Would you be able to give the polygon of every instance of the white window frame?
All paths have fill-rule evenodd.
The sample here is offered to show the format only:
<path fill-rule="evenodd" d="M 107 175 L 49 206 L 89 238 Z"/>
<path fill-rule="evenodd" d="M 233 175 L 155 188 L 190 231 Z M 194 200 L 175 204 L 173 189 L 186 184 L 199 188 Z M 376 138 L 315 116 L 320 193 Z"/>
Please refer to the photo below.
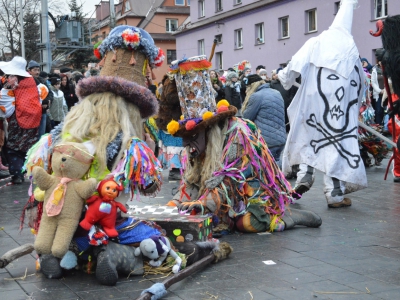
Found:
<path fill-rule="evenodd" d="M 190 0 L 187 0 L 187 6 L 190 6 Z"/>
<path fill-rule="evenodd" d="M 256 39 L 255 43 L 258 44 L 264 44 L 265 42 L 265 31 L 264 22 L 256 24 L 255 25 L 256 35 L 255 39 Z"/>
<path fill-rule="evenodd" d="M 217 40 L 217 44 L 221 44 L 223 41 L 223 35 L 221 34 L 218 34 L 217 36 L 216 34 L 214 38 Z"/>
<path fill-rule="evenodd" d="M 373 0 L 373 5 L 374 19 L 379 19 L 386 18 L 388 14 L 387 9 L 388 3 L 387 5 L 387 0 Z M 380 12 L 379 10 L 380 16 L 378 16 L 378 15 L 378 6 L 380 6 Z"/>
<path fill-rule="evenodd" d="M 221 0 L 215 0 L 215 10 L 216 12 L 220 12 L 223 11 L 223 1 Z"/>
<path fill-rule="evenodd" d="M 205 0 L 199 0 L 198 3 L 198 12 L 199 16 L 198 17 L 200 18 L 205 17 Z"/>
<path fill-rule="evenodd" d="M 306 15 L 307 33 L 312 33 L 317 31 L 318 30 L 317 25 L 317 8 L 309 10 L 306 11 Z M 310 30 L 311 24 L 310 25 L 310 20 L 311 14 L 314 14 L 314 18 L 315 28 Z"/>
<path fill-rule="evenodd" d="M 279 36 L 280 39 L 286 39 L 290 37 L 290 27 L 289 16 L 287 16 L 279 18 L 279 27 L 280 31 Z M 283 23 L 284 20 L 287 20 L 287 33 L 285 36 L 284 32 L 285 34 Z"/>
<path fill-rule="evenodd" d="M 242 0 L 234 0 L 234 5 L 237 5 L 242 4 Z"/>
<path fill-rule="evenodd" d="M 125 12 L 130 11 L 131 10 L 131 6 L 129 0 L 126 0 L 125 3 Z"/>
<path fill-rule="evenodd" d="M 200 39 L 202 40 L 198 40 L 198 55 L 205 55 L 205 44 L 204 39 Z"/>
<path fill-rule="evenodd" d="M 240 29 L 236 29 L 234 32 L 235 36 L 235 49 L 242 49 L 243 47 L 243 31 L 241 27 Z"/>
<path fill-rule="evenodd" d="M 166 19 L 166 32 L 167 32 L 171 33 L 176 31 L 177 30 L 179 26 L 178 19 Z M 172 21 L 176 21 L 176 25 L 175 30 L 173 30 L 172 25 Z"/>
<path fill-rule="evenodd" d="M 223 53 L 222 51 L 220 52 L 216 52 L 216 58 L 215 56 L 216 61 L 215 65 L 217 66 L 217 69 L 223 69 Z"/>
<path fill-rule="evenodd" d="M 173 1 L 175 2 L 175 6 L 185 6 L 185 0 L 181 0 L 180 1 L 184 3 L 180 4 L 176 2 L 179 1 L 179 0 L 178 0 Z"/>
<path fill-rule="evenodd" d="M 176 60 L 177 55 L 176 53 L 176 49 L 167 49 L 167 64 L 171 64 L 172 62 L 172 61 Z M 170 57 L 173 56 L 171 52 L 174 51 L 175 53 L 175 57 Z"/>

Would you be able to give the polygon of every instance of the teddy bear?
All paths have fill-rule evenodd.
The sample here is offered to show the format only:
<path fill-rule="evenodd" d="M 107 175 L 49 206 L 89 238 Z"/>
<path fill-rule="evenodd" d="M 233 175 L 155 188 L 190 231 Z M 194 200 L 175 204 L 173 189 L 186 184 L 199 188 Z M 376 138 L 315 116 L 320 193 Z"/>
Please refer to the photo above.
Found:
<path fill-rule="evenodd" d="M 114 200 L 119 194 L 123 187 L 118 185 L 119 184 L 112 179 L 106 179 L 101 181 L 97 189 L 99 195 L 94 195 L 87 200 L 88 208 L 86 212 L 85 217 L 80 223 L 80 226 L 86 230 L 89 230 L 94 224 L 98 224 L 102 226 L 102 228 L 109 238 L 113 238 L 118 236 L 118 233 L 115 228 L 115 224 L 117 216 L 117 207 L 126 214 L 127 210 L 124 205 Z"/>
<path fill-rule="evenodd" d="M 62 271 L 59 265 L 59 259 L 62 259 L 67 252 L 73 236 L 78 226 L 79 220 L 84 206 L 85 200 L 91 196 L 96 190 L 97 183 L 96 179 L 92 178 L 85 180 L 82 179 L 88 171 L 93 160 L 93 156 L 88 151 L 86 147 L 80 143 L 67 142 L 55 146 L 51 161 L 53 171 L 53 175 L 49 175 L 41 166 L 34 167 L 32 172 L 34 180 L 39 188 L 45 192 L 42 217 L 39 229 L 34 246 L 36 251 L 41 257 L 41 270 L 48 278 L 58 278 L 62 276 Z"/>
<path fill-rule="evenodd" d="M 145 239 L 141 242 L 139 247 L 135 251 L 135 256 L 139 256 L 141 253 L 145 256 L 151 259 L 149 262 L 150 265 L 154 267 L 158 267 L 162 265 L 162 264 L 169 254 L 173 258 L 175 259 L 175 264 L 172 269 L 173 273 L 178 273 L 182 262 L 182 259 L 177 255 L 175 251 L 171 249 L 171 245 L 169 239 L 163 236 L 154 235 L 149 238 Z"/>

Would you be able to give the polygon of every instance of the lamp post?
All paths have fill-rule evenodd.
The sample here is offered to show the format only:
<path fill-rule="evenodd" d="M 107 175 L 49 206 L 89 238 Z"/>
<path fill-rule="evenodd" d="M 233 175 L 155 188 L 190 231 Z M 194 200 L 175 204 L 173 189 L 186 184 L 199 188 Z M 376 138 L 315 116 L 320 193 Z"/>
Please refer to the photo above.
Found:
<path fill-rule="evenodd" d="M 23 15 L 23 11 L 22 0 L 19 0 L 20 9 L 20 13 L 19 18 L 21 29 L 20 27 L 21 37 L 21 55 L 24 59 L 25 57 L 25 49 L 24 32 L 24 26 Z"/>

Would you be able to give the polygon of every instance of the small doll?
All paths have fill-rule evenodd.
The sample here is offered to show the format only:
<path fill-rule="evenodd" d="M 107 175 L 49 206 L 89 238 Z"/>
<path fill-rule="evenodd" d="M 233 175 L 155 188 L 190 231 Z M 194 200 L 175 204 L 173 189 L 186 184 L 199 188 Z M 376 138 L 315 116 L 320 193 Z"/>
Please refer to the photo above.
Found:
<path fill-rule="evenodd" d="M 117 216 L 117 207 L 126 214 L 127 210 L 124 205 L 120 203 L 115 201 L 119 194 L 119 193 L 123 188 L 116 182 L 112 179 L 107 179 L 102 181 L 101 181 L 97 189 L 99 194 L 100 195 L 93 195 L 86 201 L 88 206 L 85 217 L 80 223 L 80 226 L 86 230 L 88 230 L 95 224 L 101 225 L 104 231 L 108 236 L 110 238 L 118 237 L 118 233 L 115 228 L 115 224 Z"/>

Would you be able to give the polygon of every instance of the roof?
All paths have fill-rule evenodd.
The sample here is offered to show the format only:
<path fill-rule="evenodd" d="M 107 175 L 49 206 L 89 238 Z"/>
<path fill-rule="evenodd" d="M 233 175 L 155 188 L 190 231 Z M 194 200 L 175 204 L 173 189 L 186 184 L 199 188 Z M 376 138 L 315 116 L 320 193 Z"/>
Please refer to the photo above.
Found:
<path fill-rule="evenodd" d="M 170 33 L 151 33 L 151 37 L 156 41 L 157 40 L 173 40 L 175 41 L 176 39 L 177 38 Z"/>
<path fill-rule="evenodd" d="M 224 12 L 218 14 L 208 18 L 202 19 L 199 21 L 192 23 L 188 26 L 185 26 L 182 30 L 174 32 L 173 35 L 177 35 L 188 32 L 195 29 L 223 20 L 229 18 L 234 17 L 240 14 L 241 16 L 244 14 L 262 7 L 273 4 L 283 0 L 260 0 L 246 5 L 242 5 L 234 9 Z"/>

